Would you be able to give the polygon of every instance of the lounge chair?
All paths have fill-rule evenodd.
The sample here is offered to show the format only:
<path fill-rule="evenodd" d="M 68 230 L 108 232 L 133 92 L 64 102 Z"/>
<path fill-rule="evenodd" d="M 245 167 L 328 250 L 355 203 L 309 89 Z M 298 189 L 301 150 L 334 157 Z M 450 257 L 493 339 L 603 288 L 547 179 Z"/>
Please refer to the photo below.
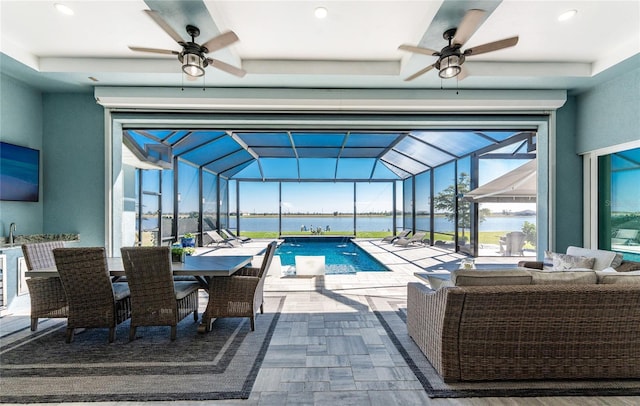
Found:
<path fill-rule="evenodd" d="M 208 245 L 216 244 L 216 246 L 221 247 L 228 247 L 232 248 L 234 247 L 238 247 L 242 245 L 242 243 L 234 239 L 230 239 L 222 237 L 217 231 L 213 230 L 204 232 L 213 240 Z"/>
<path fill-rule="evenodd" d="M 402 230 L 401 232 L 396 235 L 392 235 L 384 237 L 381 241 L 382 242 L 387 242 L 392 243 L 398 239 L 401 238 L 406 238 L 411 232 L 411 230 Z"/>
<path fill-rule="evenodd" d="M 503 237 L 500 238 L 500 252 L 505 256 L 513 256 L 517 254 L 521 256 L 523 255 L 523 249 L 525 242 L 526 234 L 520 231 L 514 231 L 508 233 Z"/>
<path fill-rule="evenodd" d="M 226 235 L 228 239 L 234 239 L 239 241 L 242 243 L 252 240 L 250 239 L 252 238 L 248 237 L 238 236 L 236 235 L 228 229 L 222 229 L 221 231 Z"/>
<path fill-rule="evenodd" d="M 422 244 L 425 237 L 426 236 L 426 232 L 417 232 L 410 238 L 400 238 L 394 241 L 393 244 L 399 246 L 405 246 L 403 247 L 409 246 L 415 244 Z"/>

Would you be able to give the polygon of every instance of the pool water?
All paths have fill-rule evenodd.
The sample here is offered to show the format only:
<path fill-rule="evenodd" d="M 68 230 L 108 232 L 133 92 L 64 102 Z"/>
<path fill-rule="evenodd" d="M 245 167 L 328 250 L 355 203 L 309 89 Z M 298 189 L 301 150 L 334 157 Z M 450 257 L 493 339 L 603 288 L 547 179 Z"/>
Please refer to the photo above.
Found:
<path fill-rule="evenodd" d="M 295 266 L 295 255 L 310 256 L 325 256 L 325 274 L 354 274 L 358 272 L 386 272 L 388 269 L 362 249 L 355 244 L 347 237 L 286 237 L 284 242 L 276 250 L 275 255 L 279 255 L 283 268 L 291 266 Z"/>

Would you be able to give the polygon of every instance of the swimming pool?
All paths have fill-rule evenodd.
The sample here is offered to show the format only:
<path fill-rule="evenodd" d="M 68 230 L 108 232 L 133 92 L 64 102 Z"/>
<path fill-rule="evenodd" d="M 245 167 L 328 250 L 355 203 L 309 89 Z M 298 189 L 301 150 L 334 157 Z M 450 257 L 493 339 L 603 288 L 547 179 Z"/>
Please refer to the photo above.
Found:
<path fill-rule="evenodd" d="M 295 256 L 325 256 L 325 266 L 326 274 L 354 274 L 358 272 L 386 272 L 388 269 L 362 249 L 352 242 L 350 238 L 346 237 L 285 237 L 283 242 L 276 251 L 274 255 L 279 255 L 283 268 L 287 268 L 295 265 Z"/>

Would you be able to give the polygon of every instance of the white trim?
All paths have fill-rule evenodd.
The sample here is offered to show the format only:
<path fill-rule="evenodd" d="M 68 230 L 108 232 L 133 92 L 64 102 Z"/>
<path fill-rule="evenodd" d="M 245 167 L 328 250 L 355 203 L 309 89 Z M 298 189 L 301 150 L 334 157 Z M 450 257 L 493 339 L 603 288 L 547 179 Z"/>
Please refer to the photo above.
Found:
<path fill-rule="evenodd" d="M 112 178 L 113 163 L 112 165 L 113 155 L 112 122 L 111 111 L 105 107 L 104 116 L 104 126 L 105 132 L 104 136 L 105 148 L 105 172 L 104 176 L 106 200 L 105 205 L 105 247 L 107 256 L 113 256 L 112 252 L 113 248 L 113 226 L 113 189 L 111 180 Z"/>
<path fill-rule="evenodd" d="M 392 90 L 380 89 L 256 89 L 234 88 L 183 88 L 96 87 L 94 93 L 95 100 L 104 107 L 122 109 L 141 109 L 170 111 L 199 110 L 234 111 L 289 111 L 324 112 L 328 111 L 343 112 L 363 111 L 396 112 L 495 112 L 549 111 L 557 109 L 565 104 L 567 97 L 566 90 L 493 90 L 489 92 L 482 90 L 408 90 L 396 89 Z"/>

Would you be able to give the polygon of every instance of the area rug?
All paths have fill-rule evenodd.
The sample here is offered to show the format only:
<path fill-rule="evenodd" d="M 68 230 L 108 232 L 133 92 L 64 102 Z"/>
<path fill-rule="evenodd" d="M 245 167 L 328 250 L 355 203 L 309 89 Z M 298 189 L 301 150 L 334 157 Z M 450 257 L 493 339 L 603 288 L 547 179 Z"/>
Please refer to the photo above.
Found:
<path fill-rule="evenodd" d="M 71 344 L 65 344 L 65 321 L 33 333 L 26 332 L 19 338 L 4 339 L 0 346 L 0 371 L 1 381 L 0 402 L 12 403 L 79 402 L 108 401 L 137 401 L 247 399 L 250 393 L 267 350 L 285 300 L 283 296 L 271 296 L 265 299 L 265 313 L 257 315 L 255 331 L 251 332 L 248 318 L 227 318 L 214 320 L 212 332 L 201 334 L 197 332 L 197 324 L 190 315 L 179 323 L 176 341 L 170 341 L 170 327 L 139 327 L 134 342 L 128 342 L 129 320 L 117 328 L 116 342 L 108 344 L 108 329 L 89 329 L 75 336 Z"/>
<path fill-rule="evenodd" d="M 381 297 L 367 296 L 369 305 L 390 338 L 418 379 L 429 397 L 434 398 L 487 397 L 536 397 L 559 396 L 635 396 L 640 395 L 640 380 L 608 380 L 558 381 L 502 381 L 450 383 L 444 383 L 438 374 L 408 334 L 406 326 L 406 301 Z"/>

